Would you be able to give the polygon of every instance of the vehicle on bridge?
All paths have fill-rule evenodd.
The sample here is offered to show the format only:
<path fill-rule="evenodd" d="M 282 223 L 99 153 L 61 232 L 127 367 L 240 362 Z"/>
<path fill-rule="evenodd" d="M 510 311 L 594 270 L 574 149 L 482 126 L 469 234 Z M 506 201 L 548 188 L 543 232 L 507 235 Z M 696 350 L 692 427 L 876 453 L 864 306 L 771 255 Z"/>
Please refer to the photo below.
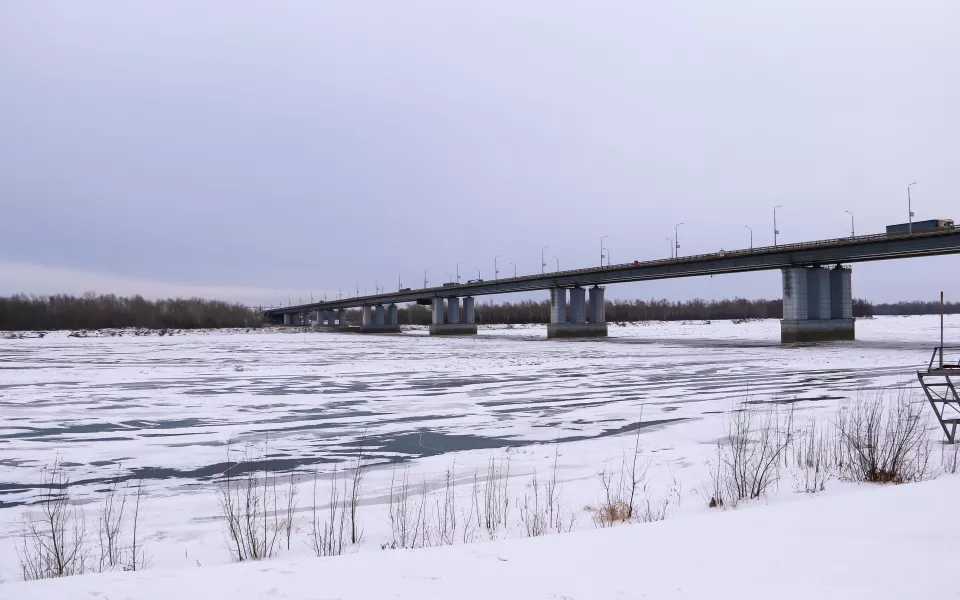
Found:
<path fill-rule="evenodd" d="M 954 229 L 954 223 L 953 219 L 931 219 L 933 220 L 920 221 L 909 223 L 904 223 L 892 225 L 887 225 L 886 230 L 886 234 L 907 234 L 911 232 L 919 232 L 950 229 Z"/>

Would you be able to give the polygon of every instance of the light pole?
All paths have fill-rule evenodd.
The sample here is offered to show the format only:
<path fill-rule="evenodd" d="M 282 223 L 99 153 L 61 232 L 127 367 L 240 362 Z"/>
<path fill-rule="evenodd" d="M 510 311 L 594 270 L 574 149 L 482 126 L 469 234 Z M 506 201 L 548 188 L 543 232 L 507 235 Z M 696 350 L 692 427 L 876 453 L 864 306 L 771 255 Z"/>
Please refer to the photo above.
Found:
<path fill-rule="evenodd" d="M 560 270 L 559 263 L 559 259 L 557 256 L 553 256 L 554 259 L 555 257 L 556 263 L 556 272 L 559 272 Z"/>
<path fill-rule="evenodd" d="M 855 238 L 854 220 L 854 216 L 852 212 L 848 210 L 844 211 L 851 216 L 851 238 Z"/>
<path fill-rule="evenodd" d="M 477 268 L 478 274 L 477 280 L 480 281 L 482 281 L 481 269 L 479 268 Z"/>
<path fill-rule="evenodd" d="M 356 285 L 356 296 L 359 297 L 359 282 L 357 282 Z"/>
<path fill-rule="evenodd" d="M 908 231 L 912 236 L 912 219 L 914 215 L 912 210 L 911 189 L 910 191 L 911 186 L 916 185 L 918 182 L 912 182 L 907 186 L 908 198 L 908 206 L 909 220 Z"/>
<path fill-rule="evenodd" d="M 425 268 L 424 273 L 424 279 L 423 288 L 426 289 L 428 284 L 427 274 L 427 270 Z"/>
<path fill-rule="evenodd" d="M 674 240 L 670 238 L 665 238 L 670 244 L 670 259 L 674 258 Z"/>
<path fill-rule="evenodd" d="M 676 248 L 675 257 L 676 258 L 680 257 L 679 256 L 679 251 L 680 247 L 678 235 L 678 230 L 679 226 L 683 225 L 685 223 L 680 223 L 675 225 L 675 237 L 674 239 Z"/>
<path fill-rule="evenodd" d="M 774 214 L 774 247 L 777 247 L 777 237 L 779 233 L 777 226 L 777 222 L 776 213 L 777 209 L 782 207 L 784 205 L 778 205 L 773 208 Z"/>
<path fill-rule="evenodd" d="M 606 237 L 610 237 L 608 236 L 602 236 L 600 239 L 600 250 L 601 248 L 600 257 L 600 265 L 601 269 L 603 267 L 604 251 L 603 241 Z M 609 260 L 608 263 L 609 265 Z"/>
<path fill-rule="evenodd" d="M 541 273 L 544 274 L 545 272 L 545 267 L 546 265 L 544 255 L 544 250 L 550 247 L 549 245 L 541 248 Z"/>
<path fill-rule="evenodd" d="M 513 262 L 509 263 L 514 267 L 514 278 L 518 277 L 517 276 L 517 270 L 516 263 L 511 263 Z"/>
<path fill-rule="evenodd" d="M 448 273 L 444 273 L 448 276 L 448 282 L 451 282 L 451 284 L 453 280 L 452 276 L 453 278 L 452 274 Z"/>
<path fill-rule="evenodd" d="M 609 249 L 605 248 L 602 248 L 602 252 L 604 251 L 606 252 L 607 266 L 609 267 L 611 263 L 610 262 L 610 253 Z M 602 263 L 601 261 L 601 265 L 602 267 Z"/>
<path fill-rule="evenodd" d="M 495 281 L 499 280 L 498 279 L 499 272 L 497 264 L 497 259 L 503 256 L 498 254 L 495 258 Z"/>
<path fill-rule="evenodd" d="M 459 266 L 465 261 L 462 261 L 457 263 L 456 268 L 456 281 L 458 285 L 460 282 Z"/>
<path fill-rule="evenodd" d="M 398 274 L 398 293 L 401 289 L 402 291 L 402 279 L 400 274 Z"/>
<path fill-rule="evenodd" d="M 750 250 L 754 249 L 753 248 L 753 235 L 752 228 L 748 226 L 744 226 L 750 231 Z"/>

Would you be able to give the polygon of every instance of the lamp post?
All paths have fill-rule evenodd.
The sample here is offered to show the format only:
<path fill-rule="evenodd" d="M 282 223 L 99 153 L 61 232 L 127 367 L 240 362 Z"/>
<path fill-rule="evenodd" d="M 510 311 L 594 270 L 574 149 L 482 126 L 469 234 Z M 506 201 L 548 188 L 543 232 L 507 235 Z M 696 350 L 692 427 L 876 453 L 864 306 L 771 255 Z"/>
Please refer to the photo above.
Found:
<path fill-rule="evenodd" d="M 514 267 L 514 278 L 518 277 L 517 276 L 517 270 L 516 263 L 511 262 L 510 264 Z"/>
<path fill-rule="evenodd" d="M 477 268 L 478 274 L 477 278 L 478 282 L 481 281 L 482 281 L 481 270 L 480 268 Z"/>
<path fill-rule="evenodd" d="M 559 272 L 560 270 L 559 263 L 559 259 L 557 256 L 553 256 L 554 259 L 555 257 L 556 263 L 556 272 Z"/>
<path fill-rule="evenodd" d="M 674 258 L 674 240 L 670 238 L 665 238 L 670 244 L 670 259 Z"/>
<path fill-rule="evenodd" d="M 545 267 L 546 265 L 544 255 L 544 250 L 550 247 L 549 245 L 541 248 L 541 273 L 544 274 L 545 272 Z"/>
<path fill-rule="evenodd" d="M 604 251 L 603 241 L 606 237 L 610 237 L 608 236 L 602 236 L 600 239 L 600 267 L 603 267 Z M 608 263 L 609 265 L 609 260 Z"/>
<path fill-rule="evenodd" d="M 782 205 L 778 205 L 773 208 L 774 214 L 774 247 L 777 247 L 777 237 L 779 233 L 777 226 L 777 218 L 776 213 L 777 209 L 782 207 Z"/>
<path fill-rule="evenodd" d="M 854 216 L 852 212 L 848 210 L 844 211 L 851 216 L 851 238 L 854 238 L 855 236 L 854 220 Z"/>
<path fill-rule="evenodd" d="M 744 226 L 750 231 L 750 250 L 754 249 L 753 248 L 753 235 L 752 228 L 748 226 Z"/>
<path fill-rule="evenodd" d="M 675 254 L 675 258 L 679 258 L 679 251 L 680 247 L 678 235 L 678 230 L 679 226 L 683 225 L 685 223 L 680 223 L 675 225 L 675 236 L 674 238 L 676 250 Z"/>
<path fill-rule="evenodd" d="M 911 191 L 910 187 L 918 183 L 917 182 L 913 182 L 907 185 L 908 201 L 908 206 L 909 220 L 908 231 L 912 236 L 912 219 L 914 215 L 912 208 Z"/>
<path fill-rule="evenodd" d="M 427 274 L 427 270 L 425 268 L 424 273 L 424 279 L 423 288 L 426 289 L 428 284 Z"/>
<path fill-rule="evenodd" d="M 604 251 L 606 252 L 607 266 L 609 267 L 611 263 L 610 262 L 610 253 L 609 249 L 603 248 L 602 247 L 602 252 Z M 601 261 L 601 265 L 602 267 L 602 263 Z"/>
<path fill-rule="evenodd" d="M 453 275 L 447 272 L 446 274 L 448 278 L 448 282 L 452 283 L 453 281 Z"/>
<path fill-rule="evenodd" d="M 457 263 L 456 268 L 456 281 L 458 285 L 460 282 L 459 266 L 465 262 L 463 261 Z"/>
<path fill-rule="evenodd" d="M 498 254 L 495 258 L 495 281 L 499 280 L 498 279 L 499 272 L 497 264 L 497 259 L 503 256 Z"/>

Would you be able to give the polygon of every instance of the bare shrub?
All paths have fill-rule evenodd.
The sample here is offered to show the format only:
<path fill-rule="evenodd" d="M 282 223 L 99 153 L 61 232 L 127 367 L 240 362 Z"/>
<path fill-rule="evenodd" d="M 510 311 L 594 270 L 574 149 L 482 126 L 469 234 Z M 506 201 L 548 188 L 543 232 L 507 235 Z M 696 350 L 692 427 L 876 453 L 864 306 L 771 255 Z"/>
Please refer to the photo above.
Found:
<path fill-rule="evenodd" d="M 454 486 L 455 469 L 455 465 L 446 470 L 442 492 L 442 497 L 437 499 L 436 514 L 437 523 L 436 528 L 436 538 L 438 545 L 452 545 L 456 537 L 457 526 L 456 497 Z"/>
<path fill-rule="evenodd" d="M 426 487 L 425 482 L 421 489 L 420 502 L 415 504 L 411 499 L 412 487 L 409 482 L 409 467 L 405 467 L 401 478 L 397 480 L 396 467 L 392 473 L 389 500 L 389 519 L 391 531 L 390 541 L 382 545 L 383 549 L 417 548 L 426 546 L 429 536 L 426 531 Z"/>
<path fill-rule="evenodd" d="M 896 399 L 888 405 L 881 391 L 870 400 L 860 393 L 849 409 L 839 411 L 836 426 L 839 439 L 841 461 L 845 478 L 859 482 L 884 483 L 902 483 L 922 480 L 930 475 L 929 464 L 932 447 L 923 412 L 923 403 L 911 402 L 905 389 L 900 388 Z"/>
<path fill-rule="evenodd" d="M 102 572 L 114 568 L 122 562 L 120 541 L 124 523 L 123 519 L 127 496 L 127 488 L 121 488 L 115 480 L 110 486 L 106 492 L 98 513 L 98 529 L 99 555 L 96 570 Z M 120 474 L 118 466 L 117 481 Z"/>
<path fill-rule="evenodd" d="M 809 426 L 805 429 L 801 430 L 794 440 L 793 453 L 796 469 L 794 475 L 796 491 L 813 494 L 824 491 L 826 483 L 834 477 L 836 464 L 834 448 L 836 446 L 832 429 L 825 429 L 817 424 L 817 420 L 811 420 Z"/>
<path fill-rule="evenodd" d="M 342 555 L 345 547 L 346 517 L 346 508 L 342 503 L 338 489 L 338 473 L 335 468 L 331 481 L 328 500 L 326 517 L 321 520 L 318 504 L 317 491 L 318 473 L 314 472 L 313 491 L 313 498 L 311 514 L 311 525 L 309 533 L 309 544 L 311 548 L 318 557 L 334 556 Z M 346 486 L 347 477 L 343 476 L 344 486 Z"/>
<path fill-rule="evenodd" d="M 709 506 L 734 508 L 741 500 L 759 498 L 767 494 L 779 480 L 780 461 L 790 442 L 790 432 L 792 420 L 792 411 L 783 422 L 776 408 L 765 408 L 760 415 L 748 405 L 744 405 L 731 413 L 724 438 L 718 443 L 715 462 L 708 465 L 711 481 L 707 491 L 710 495 Z"/>
<path fill-rule="evenodd" d="M 262 462 L 251 458 L 249 447 L 243 460 L 227 468 L 219 480 L 217 489 L 221 512 L 227 523 L 231 555 L 235 561 L 256 560 L 273 557 L 278 549 L 278 538 L 280 531 L 278 524 L 278 505 L 274 477 L 272 487 L 268 470 L 266 446 Z M 246 471 L 237 477 L 234 473 L 246 464 Z M 230 445 L 227 450 L 229 464 Z"/>
<path fill-rule="evenodd" d="M 291 473 L 285 497 L 285 503 L 284 514 L 282 522 L 282 530 L 285 537 L 287 551 L 291 549 L 291 541 L 294 528 L 294 517 L 298 503 L 297 484 L 299 480 L 294 474 Z"/>
<path fill-rule="evenodd" d="M 534 471 L 530 485 L 524 495 L 523 501 L 519 505 L 520 520 L 524 530 L 525 537 L 537 537 L 543 535 L 547 529 L 547 518 L 546 505 L 541 503 L 541 487 L 538 483 L 536 471 Z"/>
<path fill-rule="evenodd" d="M 489 461 L 484 491 L 483 516 L 483 523 L 490 539 L 495 539 L 499 530 L 507 528 L 510 504 L 510 498 L 508 486 L 511 466 L 509 453 L 497 461 L 491 456 Z"/>
<path fill-rule="evenodd" d="M 634 447 L 631 453 L 623 455 L 618 473 L 605 464 L 598 475 L 604 494 L 603 500 L 596 506 L 586 506 L 586 510 L 591 513 L 595 526 L 600 527 L 610 527 L 618 523 L 631 521 L 635 517 L 639 491 L 643 492 L 645 479 L 650 466 L 650 461 L 640 462 L 641 449 L 640 444 L 640 429 L 638 428 Z"/>
<path fill-rule="evenodd" d="M 944 444 L 941 448 L 941 468 L 943 472 L 951 474 L 956 474 L 960 465 L 960 444 Z"/>
<path fill-rule="evenodd" d="M 123 570 L 128 571 L 135 571 L 142 570 L 148 566 L 150 559 L 142 545 L 139 536 L 142 524 L 142 517 L 141 510 L 143 505 L 145 494 L 142 480 L 138 480 L 134 488 L 131 527 L 132 531 L 131 538 L 131 542 L 122 564 Z"/>
<path fill-rule="evenodd" d="M 86 531 L 82 511 L 70 505 L 69 482 L 61 457 L 57 456 L 52 467 L 42 469 L 42 488 L 46 490 L 37 505 L 40 514 L 26 510 L 21 517 L 22 531 L 20 542 L 17 547 L 22 577 L 26 581 L 82 574 L 86 568 L 87 554 L 85 543 Z"/>
<path fill-rule="evenodd" d="M 364 444 L 366 433 L 362 439 L 355 466 L 352 473 L 350 490 L 347 498 L 350 521 L 350 540 L 352 544 L 357 544 L 362 541 L 363 531 L 360 529 L 358 519 L 358 510 L 359 504 L 362 498 L 362 488 L 367 466 L 365 463 L 364 450 Z"/>

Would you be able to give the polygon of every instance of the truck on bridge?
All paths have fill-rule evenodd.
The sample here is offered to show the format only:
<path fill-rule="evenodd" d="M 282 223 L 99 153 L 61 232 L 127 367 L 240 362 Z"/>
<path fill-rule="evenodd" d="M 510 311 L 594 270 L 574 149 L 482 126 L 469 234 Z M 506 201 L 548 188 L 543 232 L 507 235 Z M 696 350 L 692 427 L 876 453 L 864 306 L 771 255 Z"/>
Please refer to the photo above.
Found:
<path fill-rule="evenodd" d="M 911 223 L 905 223 L 890 225 L 886 227 L 886 234 L 907 234 L 913 232 L 921 232 L 948 229 L 954 229 L 954 221 L 951 219 L 933 219 L 931 220 L 919 221 Z"/>

